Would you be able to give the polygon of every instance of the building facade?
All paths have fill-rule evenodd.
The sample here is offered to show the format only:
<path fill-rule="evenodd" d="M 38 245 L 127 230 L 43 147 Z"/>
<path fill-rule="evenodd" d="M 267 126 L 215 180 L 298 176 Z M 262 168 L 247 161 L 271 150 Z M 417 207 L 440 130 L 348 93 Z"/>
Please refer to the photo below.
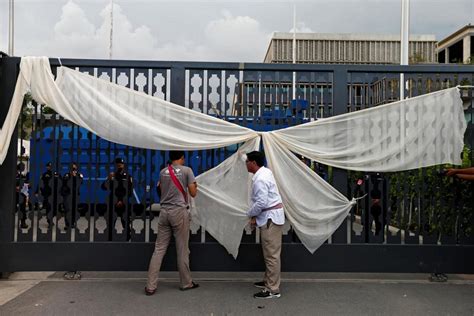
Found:
<path fill-rule="evenodd" d="M 468 24 L 440 41 L 437 48 L 437 57 L 439 63 L 473 63 L 474 47 L 474 26 Z"/>
<path fill-rule="evenodd" d="M 368 64 L 400 64 L 400 35 L 352 34 L 335 34 L 315 33 L 296 33 L 296 63 L 311 63 Z M 436 63 L 436 40 L 434 35 L 410 35 L 409 46 L 409 55 L 410 63 Z M 293 63 L 293 33 L 285 33 L 275 32 L 272 37 L 264 61 L 266 63 Z"/>

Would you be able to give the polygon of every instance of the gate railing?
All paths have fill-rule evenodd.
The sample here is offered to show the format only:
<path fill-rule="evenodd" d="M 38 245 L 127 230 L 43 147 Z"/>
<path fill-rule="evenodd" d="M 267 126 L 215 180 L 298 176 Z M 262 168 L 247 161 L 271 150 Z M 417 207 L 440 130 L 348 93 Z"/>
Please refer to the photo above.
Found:
<path fill-rule="evenodd" d="M 26 98 L 16 134 L 8 156 L 0 171 L 3 181 L 0 199 L 0 252 L 28 259 L 26 254 L 14 255 L 25 249 L 36 249 L 32 256 L 53 255 L 70 246 L 76 251 L 67 253 L 72 258 L 61 264 L 49 259 L 42 263 L 26 263 L 13 257 L 3 269 L 33 269 L 77 266 L 81 269 L 141 269 L 149 258 L 140 251 L 149 253 L 157 232 L 158 197 L 155 192 L 158 175 L 168 159 L 167 153 L 110 143 L 62 118 L 46 106 Z M 117 61 L 62 59 L 63 65 L 184 106 L 190 109 L 211 115 L 258 130 L 272 130 L 399 100 L 400 72 L 405 73 L 406 96 L 411 97 L 458 85 L 473 84 L 474 72 L 471 66 L 449 66 L 441 65 L 419 66 L 308 65 Z M 433 258 L 442 246 L 462 245 L 471 249 L 474 239 L 474 224 L 472 198 L 472 183 L 446 178 L 442 173 L 443 166 L 389 174 L 350 172 L 307 161 L 317 173 L 350 198 L 368 193 L 351 212 L 346 220 L 319 251 L 336 252 L 335 258 L 343 257 L 336 245 L 354 251 L 361 246 L 379 245 L 383 247 L 367 257 L 378 256 L 377 251 L 413 251 L 402 245 L 417 245 L 419 251 Z M 201 269 L 254 269 L 259 263 L 246 264 L 231 261 L 213 238 L 198 226 L 191 226 L 191 246 L 220 254 L 222 266 L 217 268 L 200 257 L 194 260 Z M 127 198 L 120 212 L 116 206 L 118 196 L 101 188 L 117 157 L 124 158 L 128 172 L 133 178 L 133 187 L 124 186 Z M 186 153 L 187 162 L 198 175 L 213 167 L 235 152 L 236 145 L 224 148 Z M 0 61 L 2 69 L 0 100 L 2 118 L 6 115 L 21 59 L 4 57 Z M 474 143 L 472 90 L 466 89 L 462 93 L 468 127 L 463 158 L 467 164 L 472 164 Z M 283 246 L 308 257 L 289 223 L 284 228 Z M 259 233 L 246 228 L 243 234 L 241 252 L 258 252 Z M 440 263 L 433 260 L 416 269 L 461 269 L 458 264 Z M 145 259 L 116 262 L 116 256 L 122 257 L 124 249 L 141 254 Z M 87 253 L 110 256 L 102 264 L 77 258 Z M 295 269 L 340 269 L 327 263 Z M 400 267 L 386 262 L 386 270 L 409 270 L 414 268 L 407 265 Z M 296 102 L 291 99 L 293 71 L 296 71 Z M 65 176 L 71 171 L 73 161 L 82 177 Z M 381 269 L 361 264 L 348 269 L 373 270 Z M 59 65 L 58 59 L 51 59 L 53 74 Z M 57 250 L 48 250 L 48 244 Z M 49 168 L 50 180 L 46 181 Z"/>

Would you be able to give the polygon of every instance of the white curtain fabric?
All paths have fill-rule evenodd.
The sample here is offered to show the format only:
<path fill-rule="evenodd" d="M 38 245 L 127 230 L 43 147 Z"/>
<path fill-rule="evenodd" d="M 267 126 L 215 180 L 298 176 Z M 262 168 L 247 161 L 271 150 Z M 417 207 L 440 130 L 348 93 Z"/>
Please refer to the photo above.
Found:
<path fill-rule="evenodd" d="M 59 67 L 56 82 L 52 75 L 48 59 L 44 57 L 26 57 L 21 60 L 21 69 L 8 115 L 0 132 L 0 163 L 5 158 L 21 108 L 24 94 L 29 90 L 37 102 L 48 105 L 65 118 L 110 141 L 138 147 L 162 150 L 197 150 L 221 147 L 239 143 L 244 143 L 235 154 L 216 167 L 198 177 L 199 192 L 192 209 L 194 221 L 199 223 L 236 258 L 243 230 L 247 222 L 246 211 L 249 206 L 249 188 L 251 176 L 247 171 L 243 158 L 244 153 L 257 149 L 262 135 L 269 165 L 273 172 L 284 201 L 286 215 L 305 246 L 313 252 L 334 232 L 347 215 L 353 203 L 320 178 L 293 155 L 292 151 L 325 164 L 342 168 L 367 171 L 398 171 L 446 163 L 459 164 L 466 124 L 458 88 L 453 88 L 398 102 L 267 133 L 261 133 L 233 124 L 64 67 Z"/>
<path fill-rule="evenodd" d="M 304 156 L 327 165 L 345 169 L 380 172 L 399 171 L 431 166 L 446 163 L 461 164 L 461 157 L 464 141 L 464 133 L 467 127 L 460 96 L 459 88 L 452 88 L 412 98 L 355 112 L 345 114 L 271 132 L 280 142 L 285 147 Z"/>
<path fill-rule="evenodd" d="M 89 130 L 107 140 L 114 142 L 137 147 L 161 150 L 197 150 L 223 147 L 248 140 L 259 136 L 255 131 L 211 116 L 187 109 L 183 107 L 83 73 L 64 67 L 58 67 L 56 81 L 53 80 L 48 60 L 43 58 L 37 59 L 22 58 L 22 68 L 27 64 L 29 69 L 33 69 L 28 75 L 32 84 L 30 85 L 32 97 L 38 102 L 49 106 L 65 118 Z"/>
<path fill-rule="evenodd" d="M 312 253 L 327 240 L 346 218 L 355 201 L 350 201 L 342 194 L 330 185 L 296 157 L 293 153 L 280 143 L 276 137 L 269 132 L 262 136 L 268 164 L 274 175 L 284 204 L 285 214 L 303 244 Z"/>
<path fill-rule="evenodd" d="M 249 205 L 250 193 L 250 187 L 252 174 L 248 173 L 245 161 L 246 157 L 246 153 L 259 149 L 260 137 L 249 141 L 239 148 L 238 151 L 216 167 L 202 174 L 197 177 L 199 194 L 194 199 L 194 204 L 192 208 L 192 219 L 198 223 L 207 231 L 236 258 L 238 254 L 238 250 L 244 229 L 249 220 L 246 214 Z"/>

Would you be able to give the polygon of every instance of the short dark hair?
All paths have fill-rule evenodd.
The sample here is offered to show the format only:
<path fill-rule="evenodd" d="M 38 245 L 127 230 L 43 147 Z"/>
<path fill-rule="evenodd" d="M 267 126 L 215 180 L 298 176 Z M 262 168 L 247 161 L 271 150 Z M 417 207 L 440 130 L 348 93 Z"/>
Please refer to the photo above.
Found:
<path fill-rule="evenodd" d="M 184 151 L 170 151 L 169 153 L 169 157 L 171 161 L 173 161 L 181 159 L 184 155 Z"/>
<path fill-rule="evenodd" d="M 264 165 L 265 159 L 265 155 L 263 152 L 257 151 L 254 151 L 247 153 L 247 160 L 250 161 L 255 161 L 258 166 L 261 167 Z"/>
<path fill-rule="evenodd" d="M 22 171 L 26 170 L 25 169 L 25 164 L 22 162 L 21 162 L 17 164 L 17 170 Z"/>
<path fill-rule="evenodd" d="M 124 159 L 120 157 L 116 157 L 114 161 L 116 165 L 117 164 L 124 164 Z"/>

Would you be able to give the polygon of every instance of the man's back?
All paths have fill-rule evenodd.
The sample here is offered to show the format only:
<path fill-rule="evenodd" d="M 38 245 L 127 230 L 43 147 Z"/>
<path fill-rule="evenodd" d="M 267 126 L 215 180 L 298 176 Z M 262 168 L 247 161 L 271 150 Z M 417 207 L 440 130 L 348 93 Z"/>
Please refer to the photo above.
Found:
<path fill-rule="evenodd" d="M 166 167 L 160 171 L 160 184 L 161 196 L 160 203 L 162 208 L 167 208 L 179 206 L 186 208 L 187 204 L 183 196 L 183 195 L 173 182 L 169 173 L 168 167 Z M 192 169 L 186 166 L 180 165 L 172 165 L 172 168 L 176 177 L 181 184 L 185 192 L 186 192 L 189 185 L 195 182 L 194 175 Z"/>

